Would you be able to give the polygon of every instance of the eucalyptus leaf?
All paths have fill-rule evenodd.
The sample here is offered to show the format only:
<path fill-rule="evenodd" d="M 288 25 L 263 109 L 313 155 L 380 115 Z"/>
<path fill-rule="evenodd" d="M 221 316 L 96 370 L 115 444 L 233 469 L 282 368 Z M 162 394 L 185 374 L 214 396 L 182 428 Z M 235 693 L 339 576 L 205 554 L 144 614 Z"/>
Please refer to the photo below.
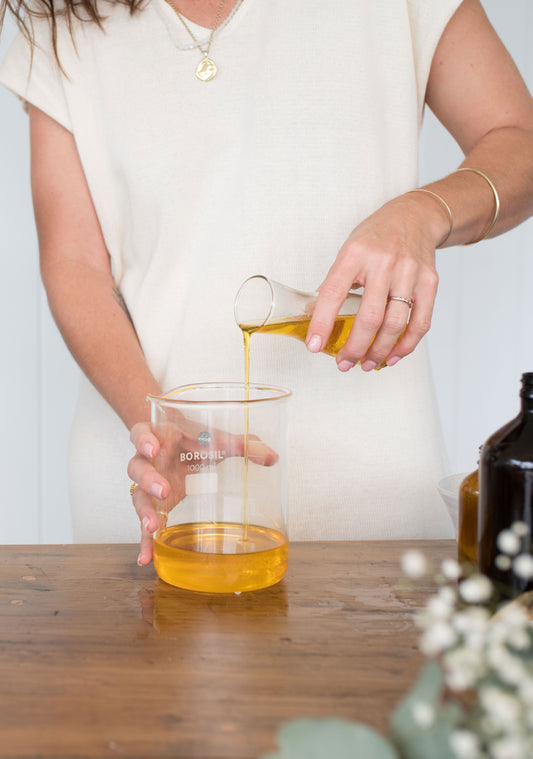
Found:
<path fill-rule="evenodd" d="M 394 712 L 391 721 L 391 735 L 396 746 L 400 749 L 403 759 L 454 759 L 455 756 L 450 747 L 450 739 L 452 732 L 458 728 L 463 716 L 460 706 L 455 701 L 445 704 L 441 703 L 444 685 L 442 671 L 437 663 L 431 661 L 423 669 L 416 683 Z M 422 705 L 433 710 L 434 719 L 422 726 L 415 716 L 417 705 Z"/>
<path fill-rule="evenodd" d="M 392 721 L 393 727 L 397 717 L 405 711 L 412 712 L 412 708 L 414 704 L 422 701 L 429 703 L 433 706 L 436 706 L 440 700 L 444 689 L 444 679 L 442 671 L 437 662 L 433 661 L 429 661 L 422 669 L 415 683 L 392 715 Z"/>
<path fill-rule="evenodd" d="M 278 733 L 279 752 L 267 755 L 262 759 L 401 759 L 399 755 L 389 742 L 372 729 L 362 725 L 335 718 L 329 719 L 299 719 L 284 725 Z"/>

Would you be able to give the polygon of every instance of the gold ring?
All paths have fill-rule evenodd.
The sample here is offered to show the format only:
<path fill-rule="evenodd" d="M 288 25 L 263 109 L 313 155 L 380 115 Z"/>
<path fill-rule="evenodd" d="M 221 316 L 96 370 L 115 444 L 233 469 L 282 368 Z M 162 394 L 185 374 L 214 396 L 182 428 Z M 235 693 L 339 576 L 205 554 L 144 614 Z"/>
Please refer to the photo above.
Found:
<path fill-rule="evenodd" d="M 387 302 L 394 300 L 404 302 L 408 305 L 410 309 L 413 307 L 413 302 L 411 299 L 400 296 L 390 296 L 387 298 Z"/>
<path fill-rule="evenodd" d="M 133 482 L 130 488 L 130 496 L 133 497 L 134 491 L 138 486 L 138 484 L 137 482 Z"/>

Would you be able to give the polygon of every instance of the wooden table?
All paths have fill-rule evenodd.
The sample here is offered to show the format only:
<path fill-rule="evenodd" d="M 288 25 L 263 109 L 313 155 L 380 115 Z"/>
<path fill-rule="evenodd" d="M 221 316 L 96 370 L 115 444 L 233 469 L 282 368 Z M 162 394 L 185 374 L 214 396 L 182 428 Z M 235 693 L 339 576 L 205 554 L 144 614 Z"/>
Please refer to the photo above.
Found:
<path fill-rule="evenodd" d="M 362 721 L 384 731 L 391 711 L 422 665 L 411 617 L 432 589 L 430 584 L 407 587 L 400 579 L 399 558 L 408 547 L 417 546 L 436 559 L 455 555 L 453 541 L 414 542 L 366 542 L 292 543 L 286 580 L 271 589 L 235 596 L 198 594 L 169 587 L 156 578 L 153 567 L 138 568 L 136 545 L 6 546 L 0 552 L 0 753 L 1 759 L 127 757 L 131 759 L 255 759 L 276 746 L 275 735 L 280 724 L 295 717 L 337 715 Z"/>

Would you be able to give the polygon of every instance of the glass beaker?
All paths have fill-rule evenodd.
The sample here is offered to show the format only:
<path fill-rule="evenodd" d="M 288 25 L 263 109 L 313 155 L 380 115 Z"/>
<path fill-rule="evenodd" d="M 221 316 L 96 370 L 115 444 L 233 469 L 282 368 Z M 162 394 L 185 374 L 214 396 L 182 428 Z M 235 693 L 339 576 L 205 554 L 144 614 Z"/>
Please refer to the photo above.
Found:
<path fill-rule="evenodd" d="M 244 281 L 235 295 L 234 310 L 235 320 L 243 332 L 248 334 L 263 333 L 282 335 L 294 338 L 304 342 L 317 298 L 319 293 L 304 292 L 286 286 L 261 275 L 254 275 Z M 330 336 L 322 352 L 335 357 L 346 341 L 362 298 L 362 293 L 350 291 L 340 309 Z"/>
<path fill-rule="evenodd" d="M 279 581 L 285 574 L 288 561 L 287 512 L 287 401 L 292 392 L 284 388 L 238 383 L 204 383 L 179 387 L 162 396 L 150 396 L 152 427 L 161 444 L 160 454 L 154 459 L 154 466 L 171 483 L 171 495 L 162 501 L 154 500 L 160 519 L 160 526 L 154 536 L 154 565 L 160 578 L 171 585 L 204 592 L 239 592 L 267 587 Z"/>

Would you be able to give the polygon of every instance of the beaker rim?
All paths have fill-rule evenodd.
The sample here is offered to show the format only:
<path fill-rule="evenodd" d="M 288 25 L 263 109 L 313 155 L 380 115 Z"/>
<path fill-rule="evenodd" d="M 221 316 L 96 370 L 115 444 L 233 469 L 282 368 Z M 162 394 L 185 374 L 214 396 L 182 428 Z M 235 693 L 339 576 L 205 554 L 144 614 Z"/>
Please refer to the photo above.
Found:
<path fill-rule="evenodd" d="M 231 405 L 236 405 L 264 403 L 280 401 L 291 396 L 293 391 L 284 387 L 253 382 L 249 384 L 249 390 L 264 391 L 271 394 L 263 397 L 245 399 L 245 392 L 246 384 L 242 382 L 198 382 L 176 387 L 161 395 L 148 394 L 146 397 L 148 401 L 152 401 L 170 405 L 184 405 L 193 406 L 218 404 Z M 235 391 L 239 389 L 243 392 L 240 398 L 218 398 L 214 397 L 187 399 L 179 396 L 189 391 L 213 391 L 226 389 Z"/>

